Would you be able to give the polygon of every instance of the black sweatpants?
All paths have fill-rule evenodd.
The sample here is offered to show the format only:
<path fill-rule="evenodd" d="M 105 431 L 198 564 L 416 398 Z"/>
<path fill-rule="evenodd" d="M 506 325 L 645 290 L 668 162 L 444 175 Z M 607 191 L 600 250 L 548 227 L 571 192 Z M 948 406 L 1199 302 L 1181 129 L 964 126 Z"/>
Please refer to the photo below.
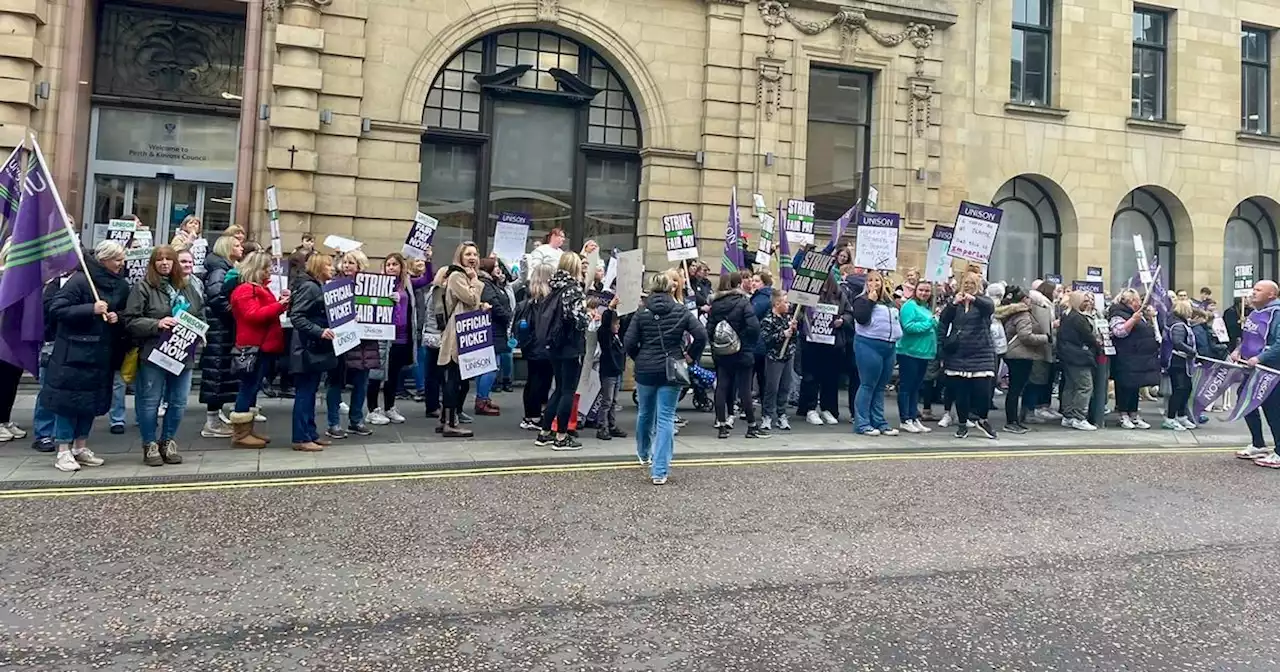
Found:
<path fill-rule="evenodd" d="M 579 357 L 561 358 L 551 360 L 554 386 L 542 417 L 540 426 L 543 432 L 551 432 L 554 420 L 560 434 L 567 433 L 571 416 L 573 412 L 573 403 L 579 377 L 581 373 L 582 361 Z"/>
<path fill-rule="evenodd" d="M 756 418 L 751 397 L 751 390 L 754 368 L 754 360 L 747 360 L 739 355 L 724 358 L 715 358 L 716 372 L 715 411 L 717 422 L 724 424 L 732 412 L 733 402 L 735 397 L 746 413 L 748 424 L 755 425 Z"/>
<path fill-rule="evenodd" d="M 389 348 L 387 368 L 384 372 L 384 380 L 369 380 L 368 387 L 367 405 L 370 413 L 378 407 L 377 401 L 378 391 L 382 388 L 384 400 L 383 411 L 392 408 L 395 404 L 395 395 L 401 373 L 404 368 L 412 364 L 413 356 L 413 347 L 411 343 L 393 343 Z"/>

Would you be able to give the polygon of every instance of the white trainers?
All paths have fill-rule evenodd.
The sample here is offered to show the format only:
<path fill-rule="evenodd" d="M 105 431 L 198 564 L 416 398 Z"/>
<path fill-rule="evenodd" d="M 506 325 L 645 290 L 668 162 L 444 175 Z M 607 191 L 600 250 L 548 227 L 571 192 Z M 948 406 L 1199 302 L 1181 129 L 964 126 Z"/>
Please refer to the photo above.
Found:
<path fill-rule="evenodd" d="M 1187 430 L 1194 430 L 1198 428 L 1197 424 L 1189 418 L 1185 416 L 1179 416 L 1174 420 L 1183 426 Z"/>
<path fill-rule="evenodd" d="M 167 411 L 167 402 L 161 402 L 157 410 L 157 417 L 163 418 Z"/>
<path fill-rule="evenodd" d="M 792 428 L 789 422 L 788 416 L 780 416 L 777 420 L 777 425 L 778 429 L 785 431 L 790 431 Z"/>
<path fill-rule="evenodd" d="M 1047 408 L 1036 408 L 1032 414 L 1035 419 L 1042 422 L 1048 422 L 1060 419 L 1060 417 L 1051 410 Z"/>
<path fill-rule="evenodd" d="M 766 417 L 762 419 L 760 425 L 760 429 L 767 431 L 772 431 L 772 423 L 771 419 Z"/>
<path fill-rule="evenodd" d="M 950 426 L 953 422 L 951 413 L 947 412 L 942 415 L 938 422 L 938 426 L 941 428 L 946 428 Z"/>
<path fill-rule="evenodd" d="M 225 426 L 229 427 L 231 423 L 228 415 L 225 409 L 220 409 L 218 412 L 218 419 L 220 423 Z"/>
<path fill-rule="evenodd" d="M 201 436 L 205 438 L 231 438 L 234 434 L 233 430 L 226 424 L 219 420 L 217 422 L 207 421 L 200 431 Z"/>
<path fill-rule="evenodd" d="M 1135 414 L 1130 418 L 1135 427 L 1138 429 L 1146 430 L 1151 428 L 1150 424 L 1142 420 L 1140 416 Z"/>
<path fill-rule="evenodd" d="M 822 419 L 825 424 L 830 425 L 835 425 L 839 422 L 833 414 L 825 410 L 820 413 Z"/>
<path fill-rule="evenodd" d="M 101 466 L 106 462 L 101 458 L 97 457 L 89 448 L 82 448 L 77 452 L 73 450 L 73 459 L 83 466 Z"/>
<path fill-rule="evenodd" d="M 1070 420 L 1070 428 L 1083 431 L 1096 431 L 1098 428 L 1094 425 L 1086 420 L 1080 419 Z"/>
<path fill-rule="evenodd" d="M 915 419 L 913 422 L 918 429 L 923 433 L 929 433 L 933 430 L 931 428 L 923 424 L 920 419 Z"/>
<path fill-rule="evenodd" d="M 385 416 L 393 423 L 398 424 L 404 423 L 406 419 L 395 407 L 391 407 L 385 412 Z"/>
<path fill-rule="evenodd" d="M 806 413 L 806 420 L 810 425 L 820 426 L 824 425 L 824 422 L 818 411 L 812 410 Z"/>
<path fill-rule="evenodd" d="M 16 438 L 8 429 L 5 425 L 0 425 L 0 442 L 6 442 L 11 441 Z"/>
<path fill-rule="evenodd" d="M 921 430 L 916 426 L 912 420 L 908 420 L 901 423 L 900 426 L 902 430 L 912 434 L 921 433 Z"/>
<path fill-rule="evenodd" d="M 341 414 L 349 414 L 350 408 L 348 402 L 340 402 L 339 409 Z"/>
<path fill-rule="evenodd" d="M 1271 453 L 1263 457 L 1253 461 L 1255 465 L 1275 469 L 1280 469 L 1280 455 L 1273 453 Z"/>
<path fill-rule="evenodd" d="M 1060 420 L 1060 425 L 1065 428 L 1074 428 L 1074 424 L 1072 420 L 1064 417 Z"/>
<path fill-rule="evenodd" d="M 369 424 L 381 426 L 390 424 L 391 420 L 384 413 L 380 407 L 369 413 L 366 418 L 366 420 Z"/>
<path fill-rule="evenodd" d="M 1235 456 L 1240 459 L 1255 460 L 1267 457 L 1275 453 L 1269 447 L 1256 447 L 1249 445 L 1235 452 Z"/>
<path fill-rule="evenodd" d="M 872 437 L 881 435 L 881 431 L 877 429 L 872 427 L 868 427 L 859 433 L 866 436 L 872 436 Z"/>
<path fill-rule="evenodd" d="M 255 409 L 254 411 L 255 415 L 254 420 L 259 423 L 266 422 L 267 418 L 261 413 Z"/>
<path fill-rule="evenodd" d="M 80 470 L 80 465 L 70 451 L 59 451 L 56 457 L 55 466 L 59 471 L 68 472 L 74 472 Z"/>
<path fill-rule="evenodd" d="M 1132 419 L 1129 415 L 1121 415 L 1120 420 L 1120 424 L 1123 429 L 1133 430 L 1137 428 Z"/>
<path fill-rule="evenodd" d="M 1161 424 L 1161 428 L 1164 429 L 1179 432 L 1187 431 L 1186 427 L 1174 419 L 1165 418 Z"/>
<path fill-rule="evenodd" d="M 892 428 L 887 428 L 889 429 L 882 430 L 881 434 L 885 436 L 899 436 L 899 430 Z"/>
<path fill-rule="evenodd" d="M 15 423 L 11 422 L 4 425 L 4 426 L 15 439 L 20 439 L 24 438 L 29 434 Z"/>

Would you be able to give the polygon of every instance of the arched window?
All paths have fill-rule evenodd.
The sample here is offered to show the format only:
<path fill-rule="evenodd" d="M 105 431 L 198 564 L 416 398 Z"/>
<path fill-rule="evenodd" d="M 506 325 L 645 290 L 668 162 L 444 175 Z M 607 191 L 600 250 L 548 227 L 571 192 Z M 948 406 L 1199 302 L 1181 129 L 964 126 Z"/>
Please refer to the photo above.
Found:
<path fill-rule="evenodd" d="M 1251 198 L 1241 202 L 1232 212 L 1227 222 L 1224 236 L 1225 258 L 1223 268 L 1223 282 L 1224 294 L 1219 303 L 1224 305 L 1231 297 L 1234 278 L 1234 266 L 1242 264 L 1254 264 L 1254 279 L 1275 279 L 1277 275 L 1277 233 L 1271 217 L 1257 200 Z"/>
<path fill-rule="evenodd" d="M 538 240 L 553 228 L 562 228 L 570 238 L 566 248 L 578 249 L 586 239 L 595 239 L 603 249 L 636 247 L 641 130 L 633 99 L 618 76 L 601 55 L 573 39 L 545 31 L 519 30 L 488 35 L 460 50 L 438 74 L 429 91 L 423 113 L 422 175 L 418 197 L 420 210 L 440 220 L 434 247 L 449 254 L 461 240 L 481 241 L 484 254 L 491 250 L 496 219 L 501 212 L 519 212 L 531 217 L 530 241 Z"/>
<path fill-rule="evenodd" d="M 1135 235 L 1141 236 L 1149 259 L 1157 259 L 1161 267 L 1161 278 L 1165 288 L 1173 292 L 1176 288 L 1171 285 L 1171 279 L 1177 277 L 1174 271 L 1175 255 L 1175 243 L 1173 235 L 1173 221 L 1165 204 L 1155 193 L 1145 188 L 1139 188 L 1130 192 L 1121 202 L 1113 218 L 1111 237 L 1111 267 L 1110 284 L 1107 289 L 1114 293 L 1127 286 L 1138 270 L 1133 240 Z"/>
<path fill-rule="evenodd" d="M 1009 282 L 1028 289 L 1035 279 L 1059 272 L 1060 254 L 1060 221 L 1057 206 L 1048 191 L 1034 177 L 1019 176 L 1005 183 L 997 193 L 991 204 L 1004 211 L 990 260 L 988 276 L 993 281 Z"/>

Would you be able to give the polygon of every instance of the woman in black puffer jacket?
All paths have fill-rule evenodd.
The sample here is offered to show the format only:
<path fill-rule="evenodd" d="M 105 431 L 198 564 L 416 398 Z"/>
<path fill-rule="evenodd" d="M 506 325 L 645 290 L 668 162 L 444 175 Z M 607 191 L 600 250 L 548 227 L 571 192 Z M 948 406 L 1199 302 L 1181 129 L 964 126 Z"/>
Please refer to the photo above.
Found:
<path fill-rule="evenodd" d="M 746 439 L 766 437 L 767 433 L 762 434 L 757 422 L 751 397 L 751 384 L 754 360 L 748 348 L 759 340 L 760 326 L 747 293 L 741 289 L 742 275 L 739 271 L 721 276 L 720 290 L 711 297 L 706 329 L 712 344 L 712 351 L 716 373 L 715 411 L 720 440 L 730 437 L 733 414 L 733 399 L 735 395 L 747 415 Z M 717 338 L 718 331 L 723 333 L 721 338 Z"/>
<path fill-rule="evenodd" d="M 994 382 L 995 352 L 990 333 L 991 321 L 995 306 L 991 299 L 983 295 L 980 276 L 970 271 L 962 277 L 957 294 L 940 314 L 939 333 L 947 335 L 942 339 L 943 369 L 953 392 L 957 414 L 956 438 L 965 438 L 968 434 L 967 422 L 972 419 L 987 438 L 996 439 L 996 434 L 987 419 L 990 405 L 990 385 Z"/>
<path fill-rule="evenodd" d="M 235 325 L 230 306 L 231 287 L 225 287 L 226 274 L 243 258 L 243 246 L 236 237 L 224 235 L 217 240 L 205 260 L 204 299 L 204 319 L 209 325 L 200 362 L 201 382 L 199 401 L 207 406 L 206 421 L 200 433 L 204 438 L 229 438 L 234 432 L 219 416 L 223 406 L 235 402 L 241 382 L 239 375 L 233 373 L 231 352 L 235 344 Z"/>

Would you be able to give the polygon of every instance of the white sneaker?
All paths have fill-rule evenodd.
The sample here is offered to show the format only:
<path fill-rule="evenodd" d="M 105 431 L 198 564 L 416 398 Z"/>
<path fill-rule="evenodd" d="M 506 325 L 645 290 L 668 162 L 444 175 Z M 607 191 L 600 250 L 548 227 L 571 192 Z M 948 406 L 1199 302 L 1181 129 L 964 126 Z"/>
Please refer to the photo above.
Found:
<path fill-rule="evenodd" d="M 1096 431 L 1098 428 L 1094 425 L 1086 420 L 1081 419 L 1071 420 L 1070 427 L 1077 430 L 1086 431 Z"/>
<path fill-rule="evenodd" d="M 873 427 L 869 427 L 859 432 L 863 435 L 868 436 L 881 436 L 881 431 Z"/>
<path fill-rule="evenodd" d="M 1064 417 L 1060 420 L 1060 425 L 1065 428 L 1074 428 L 1074 424 L 1072 420 Z"/>
<path fill-rule="evenodd" d="M 391 420 L 383 412 L 380 407 L 369 413 L 366 418 L 366 422 L 373 425 L 387 425 L 391 423 Z"/>
<path fill-rule="evenodd" d="M 824 425 L 824 422 L 818 411 L 812 410 L 806 413 L 806 420 L 810 425 L 820 426 Z"/>
<path fill-rule="evenodd" d="M 1276 469 L 1280 469 L 1280 455 L 1273 453 L 1271 453 L 1263 457 L 1253 461 L 1255 465 L 1265 467 Z"/>
<path fill-rule="evenodd" d="M 73 459 L 83 466 L 102 466 L 105 462 L 103 459 L 98 457 L 88 448 L 83 448 L 77 452 L 73 451 Z"/>
<path fill-rule="evenodd" d="M 0 442 L 6 442 L 11 441 L 16 438 L 8 429 L 6 425 L 0 425 Z"/>
<path fill-rule="evenodd" d="M 55 461 L 55 466 L 59 471 L 68 472 L 74 472 L 80 470 L 80 465 L 73 456 L 70 451 L 59 451 Z"/>
<path fill-rule="evenodd" d="M 404 423 L 406 419 L 395 407 L 390 407 L 385 413 L 386 417 L 393 423 L 398 424 Z"/>
<path fill-rule="evenodd" d="M 900 426 L 902 430 L 912 434 L 921 433 L 921 430 L 915 425 L 913 421 L 908 420 L 901 423 Z"/>
<path fill-rule="evenodd" d="M 1249 445 L 1235 452 L 1235 456 L 1240 459 L 1255 460 L 1272 455 L 1274 451 L 1267 447 L 1256 447 Z"/>
<path fill-rule="evenodd" d="M 881 434 L 885 436 L 899 436 L 899 430 L 891 428 L 887 428 L 889 429 L 881 430 Z"/>
<path fill-rule="evenodd" d="M 965 424 L 969 428 L 975 428 L 978 426 L 976 422 L 972 420 L 967 420 Z"/>
<path fill-rule="evenodd" d="M 255 416 L 254 420 L 259 423 L 266 422 L 267 418 L 261 413 L 255 410 Z"/>
<path fill-rule="evenodd" d="M 727 419 L 725 424 L 728 428 L 732 429 L 735 421 L 736 416 L 730 414 Z"/>
<path fill-rule="evenodd" d="M 767 431 L 772 431 L 772 422 L 770 418 L 762 418 L 760 425 L 760 429 Z"/>
<path fill-rule="evenodd" d="M 229 427 L 231 423 L 228 415 L 225 409 L 220 409 L 218 413 L 218 418 L 222 425 Z"/>
<path fill-rule="evenodd" d="M 777 421 L 778 429 L 785 431 L 790 431 L 792 428 L 790 424 L 787 416 L 780 416 Z"/>
<path fill-rule="evenodd" d="M 233 430 L 225 423 L 220 420 L 216 422 L 206 421 L 200 432 L 201 436 L 205 438 L 231 438 L 234 434 Z"/>
<path fill-rule="evenodd" d="M 161 402 L 157 410 L 157 417 L 164 417 L 167 411 L 167 402 Z"/>
<path fill-rule="evenodd" d="M 1194 430 L 1198 428 L 1197 424 L 1189 418 L 1185 416 L 1181 416 L 1175 419 L 1175 421 L 1182 425 L 1186 430 Z"/>
<path fill-rule="evenodd" d="M 1161 424 L 1161 428 L 1178 432 L 1187 431 L 1185 427 L 1176 420 L 1165 418 Z"/>
<path fill-rule="evenodd" d="M 349 414 L 350 408 L 348 402 L 340 402 L 339 409 L 341 414 Z"/>
<path fill-rule="evenodd" d="M 937 423 L 940 428 L 945 428 L 949 427 L 952 423 L 952 416 L 950 412 L 944 413 Z"/>
<path fill-rule="evenodd" d="M 1122 428 L 1130 430 L 1137 428 L 1133 421 L 1131 417 L 1127 415 L 1121 415 L 1120 422 Z"/>
<path fill-rule="evenodd" d="M 1137 429 L 1141 429 L 1145 430 L 1151 428 L 1151 425 L 1144 421 L 1143 421 L 1141 417 L 1137 415 L 1133 415 L 1131 418 L 1132 422 Z"/>
<path fill-rule="evenodd" d="M 830 425 L 835 425 L 839 422 L 831 412 L 823 410 L 820 415 L 822 419 L 825 424 Z"/>
<path fill-rule="evenodd" d="M 912 421 L 917 430 L 921 433 L 929 433 L 933 430 L 922 423 L 918 418 Z"/>
<path fill-rule="evenodd" d="M 29 434 L 15 423 L 11 422 L 4 425 L 4 426 L 15 439 L 20 439 L 24 438 Z"/>
<path fill-rule="evenodd" d="M 1035 419 L 1042 422 L 1047 422 L 1060 419 L 1060 417 L 1053 413 L 1050 409 L 1044 408 L 1036 408 L 1032 414 Z"/>

